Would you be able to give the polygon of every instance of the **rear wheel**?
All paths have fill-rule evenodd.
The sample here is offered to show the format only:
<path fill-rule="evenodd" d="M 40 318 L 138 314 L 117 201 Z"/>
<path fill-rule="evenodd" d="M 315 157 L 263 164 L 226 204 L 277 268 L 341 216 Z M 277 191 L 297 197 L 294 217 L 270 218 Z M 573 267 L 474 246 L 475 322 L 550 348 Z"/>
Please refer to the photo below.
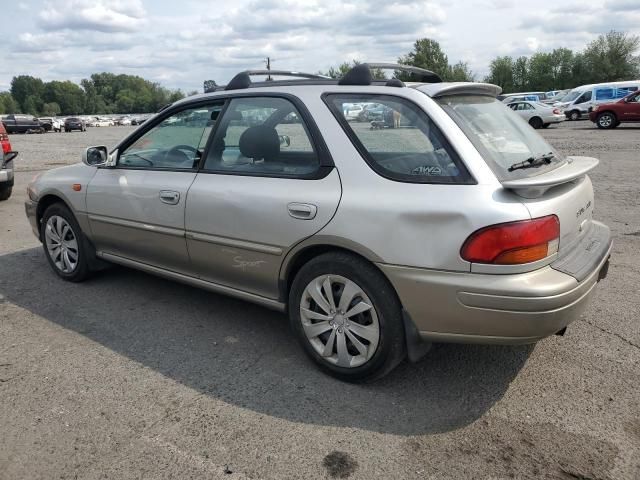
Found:
<path fill-rule="evenodd" d="M 0 201 L 8 200 L 10 197 L 12 193 L 12 188 L 14 187 L 7 185 L 3 186 L 0 186 Z"/>
<path fill-rule="evenodd" d="M 405 357 L 405 343 L 401 307 L 393 288 L 382 274 L 372 265 L 364 260 L 346 253 L 335 252 L 321 255 L 304 265 L 294 279 L 289 296 L 289 315 L 292 328 L 307 354 L 327 373 L 342 380 L 354 382 L 370 380 L 381 377 L 392 370 Z"/>
<path fill-rule="evenodd" d="M 546 129 L 551 125 L 548 123 L 546 123 L 542 125 L 542 128 Z"/>
<path fill-rule="evenodd" d="M 534 117 L 529 120 L 529 124 L 535 129 L 539 129 L 542 128 L 543 124 L 542 119 L 538 117 Z"/>
<path fill-rule="evenodd" d="M 596 125 L 597 123 L 598 128 L 605 129 L 609 129 L 617 127 L 617 119 L 613 113 L 609 112 L 604 112 L 599 114 L 596 120 Z"/>
<path fill-rule="evenodd" d="M 46 209 L 41 221 L 41 236 L 46 257 L 56 274 L 65 280 L 75 282 L 81 282 L 90 275 L 90 269 L 88 255 L 90 254 L 87 242 L 72 212 L 64 204 L 56 203 Z"/>

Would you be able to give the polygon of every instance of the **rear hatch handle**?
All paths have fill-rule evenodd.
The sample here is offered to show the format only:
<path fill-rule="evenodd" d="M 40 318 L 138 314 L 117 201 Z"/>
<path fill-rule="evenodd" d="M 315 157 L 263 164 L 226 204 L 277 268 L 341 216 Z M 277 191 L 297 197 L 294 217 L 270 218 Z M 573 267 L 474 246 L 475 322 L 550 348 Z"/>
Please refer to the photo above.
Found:
<path fill-rule="evenodd" d="M 595 158 L 575 156 L 577 157 L 566 157 L 566 162 L 554 169 L 538 175 L 514 180 L 505 180 L 501 181 L 502 186 L 507 189 L 512 190 L 518 195 L 525 198 L 538 198 L 551 188 L 581 178 L 598 165 L 599 160 Z"/>

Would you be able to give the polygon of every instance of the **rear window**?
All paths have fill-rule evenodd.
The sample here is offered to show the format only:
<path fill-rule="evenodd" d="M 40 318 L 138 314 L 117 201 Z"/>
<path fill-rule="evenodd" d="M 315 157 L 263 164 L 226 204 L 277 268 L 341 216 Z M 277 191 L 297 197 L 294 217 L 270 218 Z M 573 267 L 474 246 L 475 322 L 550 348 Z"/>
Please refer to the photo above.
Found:
<path fill-rule="evenodd" d="M 554 168 L 563 160 L 559 153 L 525 121 L 511 109 L 492 97 L 475 95 L 471 96 L 448 96 L 436 100 L 463 131 L 480 153 L 499 179 L 513 179 L 534 176 Z M 531 168 L 509 171 L 510 166 L 530 159 L 549 154 L 555 155 L 551 163 Z"/>
<path fill-rule="evenodd" d="M 473 183 L 473 180 L 456 153 L 442 133 L 423 111 L 413 103 L 403 98 L 385 95 L 341 94 L 325 94 L 324 99 L 353 143 L 370 167 L 379 174 L 392 180 L 413 183 Z M 353 115 L 354 106 L 359 107 L 360 115 Z"/>

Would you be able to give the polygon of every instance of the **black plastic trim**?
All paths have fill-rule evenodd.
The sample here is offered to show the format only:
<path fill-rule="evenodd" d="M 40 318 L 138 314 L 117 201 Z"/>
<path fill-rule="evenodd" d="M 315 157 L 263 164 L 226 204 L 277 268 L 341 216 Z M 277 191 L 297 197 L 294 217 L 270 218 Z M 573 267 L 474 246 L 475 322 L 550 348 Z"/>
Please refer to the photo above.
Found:
<path fill-rule="evenodd" d="M 369 93 L 352 93 L 326 92 L 321 95 L 322 100 L 329 109 L 351 142 L 372 170 L 381 176 L 389 180 L 403 183 L 445 185 L 474 185 L 478 183 L 468 169 L 466 165 L 448 137 L 422 108 L 414 102 L 403 96 L 387 94 Z M 394 100 L 411 104 L 426 116 L 445 142 L 445 146 L 451 154 L 456 165 L 460 171 L 459 179 L 455 181 L 429 181 L 426 176 L 424 179 L 412 178 L 412 176 L 396 176 L 380 166 L 359 139 L 342 114 L 336 109 L 330 97 L 348 97 L 357 100 L 367 101 L 373 97 L 384 98 L 389 98 Z M 441 177 L 450 179 L 451 177 Z"/>

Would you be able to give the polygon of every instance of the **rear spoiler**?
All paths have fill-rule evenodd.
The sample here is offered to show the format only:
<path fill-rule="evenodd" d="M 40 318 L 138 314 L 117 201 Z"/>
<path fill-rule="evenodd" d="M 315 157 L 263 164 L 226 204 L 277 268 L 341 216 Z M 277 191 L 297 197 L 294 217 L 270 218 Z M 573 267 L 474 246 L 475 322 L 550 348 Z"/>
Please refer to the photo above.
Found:
<path fill-rule="evenodd" d="M 536 176 L 513 180 L 507 180 L 501 181 L 503 187 L 512 190 L 518 195 L 525 198 L 538 198 L 551 188 L 581 178 L 598 165 L 599 159 L 588 157 L 567 157 L 565 163 L 554 169 Z"/>

